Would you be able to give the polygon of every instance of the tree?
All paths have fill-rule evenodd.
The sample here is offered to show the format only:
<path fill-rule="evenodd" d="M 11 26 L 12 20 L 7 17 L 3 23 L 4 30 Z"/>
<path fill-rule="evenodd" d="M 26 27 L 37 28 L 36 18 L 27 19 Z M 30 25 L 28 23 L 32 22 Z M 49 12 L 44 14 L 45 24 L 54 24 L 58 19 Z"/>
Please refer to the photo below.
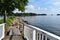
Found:
<path fill-rule="evenodd" d="M 1 12 L 4 16 L 4 23 L 6 23 L 6 18 L 7 14 L 12 12 L 15 8 L 19 9 L 20 11 L 24 11 L 25 9 L 26 4 L 27 6 L 28 0 L 0 0 L 0 14 Z"/>

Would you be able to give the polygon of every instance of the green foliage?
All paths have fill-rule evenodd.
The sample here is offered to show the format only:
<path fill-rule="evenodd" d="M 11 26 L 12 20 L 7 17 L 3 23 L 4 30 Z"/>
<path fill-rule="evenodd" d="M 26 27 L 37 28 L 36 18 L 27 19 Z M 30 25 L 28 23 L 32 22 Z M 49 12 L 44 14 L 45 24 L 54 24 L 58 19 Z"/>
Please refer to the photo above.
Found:
<path fill-rule="evenodd" d="M 1 19 L 0 22 L 1 25 L 3 23 L 3 19 Z"/>
<path fill-rule="evenodd" d="M 27 6 L 28 0 L 0 0 L 0 11 L 2 12 L 6 10 L 8 14 L 9 13 L 11 12 L 16 8 L 17 8 L 21 11 L 24 11 L 25 9 L 26 4 Z"/>
<path fill-rule="evenodd" d="M 16 21 L 15 25 L 17 26 L 18 24 Z"/>
<path fill-rule="evenodd" d="M 12 20 L 16 17 L 14 16 L 9 16 L 6 21 L 6 25 L 8 26 L 12 24 Z M 0 21 L 0 24 L 4 22 L 2 18 Z"/>
<path fill-rule="evenodd" d="M 6 25 L 8 26 L 12 24 L 12 20 L 8 18 L 6 21 Z"/>
<path fill-rule="evenodd" d="M 2 13 L 4 16 L 4 24 L 6 21 L 6 14 L 7 16 L 9 12 L 9 14 L 12 13 L 12 11 L 16 8 L 23 12 L 25 9 L 26 4 L 27 6 L 28 0 L 0 0 L 0 15 Z"/>
<path fill-rule="evenodd" d="M 14 16 L 8 16 L 8 17 L 6 21 L 7 26 L 11 25 L 12 24 L 12 20 L 16 17 Z"/>
<path fill-rule="evenodd" d="M 8 18 L 13 20 L 15 17 L 16 16 L 9 16 Z"/>
<path fill-rule="evenodd" d="M 9 14 L 12 13 L 12 11 L 16 8 L 23 12 L 25 9 L 26 4 L 27 6 L 28 0 L 0 0 L 0 15 L 2 13 L 4 16 L 4 23 L 6 23 L 6 14 L 7 16 L 9 12 Z"/>

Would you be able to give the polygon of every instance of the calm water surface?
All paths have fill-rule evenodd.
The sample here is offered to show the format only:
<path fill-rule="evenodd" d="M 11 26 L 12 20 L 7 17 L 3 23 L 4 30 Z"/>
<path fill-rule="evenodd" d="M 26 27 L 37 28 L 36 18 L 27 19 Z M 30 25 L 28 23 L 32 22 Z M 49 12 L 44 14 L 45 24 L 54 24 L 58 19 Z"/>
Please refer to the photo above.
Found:
<path fill-rule="evenodd" d="M 30 17 L 25 16 L 27 17 L 22 17 L 22 19 L 25 19 L 23 20 L 28 21 L 28 23 L 35 26 L 43 29 L 50 32 L 59 36 L 60 36 L 60 16 L 28 16 Z"/>
<path fill-rule="evenodd" d="M 3 19 L 2 15 L 1 17 L 0 15 L 0 20 Z"/>

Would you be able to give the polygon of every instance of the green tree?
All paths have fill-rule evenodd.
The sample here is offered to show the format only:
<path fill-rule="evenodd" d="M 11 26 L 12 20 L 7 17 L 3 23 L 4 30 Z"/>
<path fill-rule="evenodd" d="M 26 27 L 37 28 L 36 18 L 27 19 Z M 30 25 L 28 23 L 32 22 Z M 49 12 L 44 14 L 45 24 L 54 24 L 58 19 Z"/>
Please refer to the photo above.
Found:
<path fill-rule="evenodd" d="M 15 8 L 19 9 L 20 11 L 24 11 L 25 9 L 26 4 L 27 6 L 28 0 L 0 0 L 0 14 L 1 12 L 4 16 L 4 23 L 6 23 L 6 18 L 7 14 L 12 12 Z"/>

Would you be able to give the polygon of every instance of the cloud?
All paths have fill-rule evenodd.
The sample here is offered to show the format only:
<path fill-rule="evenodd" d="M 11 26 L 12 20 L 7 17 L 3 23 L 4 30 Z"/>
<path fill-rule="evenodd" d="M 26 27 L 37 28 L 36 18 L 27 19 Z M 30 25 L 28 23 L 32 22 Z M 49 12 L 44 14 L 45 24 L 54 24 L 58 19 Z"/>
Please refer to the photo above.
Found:
<path fill-rule="evenodd" d="M 39 10 L 42 8 L 38 7 L 38 11 Z"/>
<path fill-rule="evenodd" d="M 17 9 L 17 8 L 12 12 L 15 13 L 20 13 L 22 12 Z"/>
<path fill-rule="evenodd" d="M 26 5 L 26 9 L 30 9 L 34 10 L 36 8 L 32 5 L 28 5 L 27 7 Z"/>
<path fill-rule="evenodd" d="M 26 12 L 30 13 L 29 12 L 35 13 L 39 14 L 37 13 L 46 13 L 48 9 L 46 8 L 37 7 L 33 5 L 29 5 L 27 6 L 26 7 L 25 13 Z"/>
<path fill-rule="evenodd" d="M 34 5 L 28 5 L 27 7 L 26 5 L 26 9 L 25 12 L 34 12 L 36 10 Z"/>
<path fill-rule="evenodd" d="M 41 7 L 37 7 L 33 5 L 29 5 L 25 7 L 28 8 L 24 11 L 29 13 L 30 12 L 35 13 L 39 14 L 37 13 L 43 14 L 41 13 L 51 14 L 55 14 L 60 13 L 60 9 L 55 8 L 51 7 L 47 8 L 43 7 L 45 8 Z"/>
<path fill-rule="evenodd" d="M 58 6 L 60 6 L 60 2 L 53 2 L 53 5 Z"/>
<path fill-rule="evenodd" d="M 29 3 L 27 7 L 25 8 L 28 8 L 24 11 L 28 12 L 41 13 L 46 13 L 47 14 L 52 13 L 50 14 L 60 13 L 60 0 L 29 0 Z"/>

